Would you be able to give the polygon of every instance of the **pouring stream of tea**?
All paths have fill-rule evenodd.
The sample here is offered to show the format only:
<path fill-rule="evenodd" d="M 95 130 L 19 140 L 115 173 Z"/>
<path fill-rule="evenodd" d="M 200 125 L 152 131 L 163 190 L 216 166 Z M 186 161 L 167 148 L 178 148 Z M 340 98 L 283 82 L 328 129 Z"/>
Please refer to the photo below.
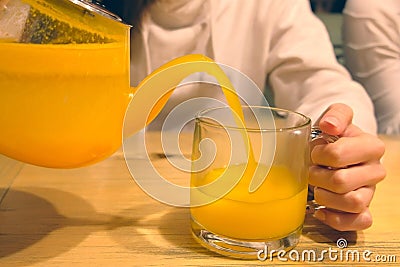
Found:
<path fill-rule="evenodd" d="M 230 107 L 237 126 L 241 131 L 247 152 L 248 160 L 245 172 L 254 173 L 257 168 L 257 161 L 255 160 L 252 146 L 246 130 L 245 120 L 240 101 L 238 95 L 229 79 L 221 68 L 211 59 L 202 55 L 194 54 L 180 57 L 171 61 L 155 71 L 143 80 L 135 90 L 130 105 L 133 107 L 140 107 L 150 111 L 148 116 L 143 116 L 143 125 L 145 126 L 152 122 L 162 109 L 172 94 L 174 90 L 183 79 L 192 74 L 198 72 L 205 72 L 215 77 L 223 92 Z M 128 133 L 136 132 L 141 129 L 129 129 L 129 117 L 135 115 L 128 112 L 135 110 L 131 108 L 128 111 L 126 121 L 128 124 L 123 128 Z M 255 181 L 254 179 L 249 182 L 249 192 L 253 192 L 261 185 L 262 181 Z M 136 121 L 139 118 L 135 117 Z"/>

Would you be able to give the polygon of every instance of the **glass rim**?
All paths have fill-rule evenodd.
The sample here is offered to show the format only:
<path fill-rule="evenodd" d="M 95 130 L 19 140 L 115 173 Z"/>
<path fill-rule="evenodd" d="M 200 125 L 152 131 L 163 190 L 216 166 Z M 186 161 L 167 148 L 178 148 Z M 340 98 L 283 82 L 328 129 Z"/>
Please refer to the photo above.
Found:
<path fill-rule="evenodd" d="M 205 124 L 212 127 L 219 128 L 234 130 L 241 130 L 245 129 L 250 132 L 278 132 L 295 130 L 306 127 L 311 124 L 311 119 L 307 116 L 299 112 L 281 108 L 266 106 L 242 105 L 241 108 L 245 108 L 256 109 L 264 109 L 268 110 L 273 111 L 277 114 L 282 113 L 293 114 L 304 119 L 304 122 L 299 125 L 284 127 L 276 127 L 276 124 L 274 122 L 274 128 L 270 128 L 266 129 L 241 127 L 237 126 L 230 125 L 228 126 L 219 124 L 214 122 L 211 117 L 205 117 L 204 115 L 210 112 L 218 110 L 222 110 L 231 109 L 231 107 L 227 106 L 222 106 L 209 108 L 199 111 L 195 116 L 195 120 Z"/>

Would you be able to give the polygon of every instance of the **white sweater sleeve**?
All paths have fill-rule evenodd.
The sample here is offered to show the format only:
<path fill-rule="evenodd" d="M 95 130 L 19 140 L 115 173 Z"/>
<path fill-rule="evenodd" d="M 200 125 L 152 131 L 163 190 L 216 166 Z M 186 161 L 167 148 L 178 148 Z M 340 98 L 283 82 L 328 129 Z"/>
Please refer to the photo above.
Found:
<path fill-rule="evenodd" d="M 375 112 L 378 122 L 379 132 L 389 134 L 400 134 L 400 89 L 399 85 L 400 79 L 400 2 L 397 0 L 376 1 L 364 0 L 349 0 L 344 11 L 344 22 L 343 26 L 344 48 L 346 59 L 346 64 L 355 79 L 364 85 L 374 104 L 375 108 Z"/>
<path fill-rule="evenodd" d="M 276 105 L 282 107 L 296 110 L 305 114 L 316 120 L 329 105 L 338 102 L 349 105 L 354 111 L 354 123 L 365 131 L 372 133 L 376 133 L 376 124 L 371 101 L 362 86 L 352 80 L 347 70 L 336 61 L 333 48 L 326 29 L 320 20 L 311 12 L 308 0 L 280 0 L 275 7 L 276 9 L 274 13 L 275 19 L 270 18 L 275 24 L 275 30 L 270 42 L 270 52 L 267 56 L 267 73 L 269 73 L 269 82 L 274 91 Z"/>

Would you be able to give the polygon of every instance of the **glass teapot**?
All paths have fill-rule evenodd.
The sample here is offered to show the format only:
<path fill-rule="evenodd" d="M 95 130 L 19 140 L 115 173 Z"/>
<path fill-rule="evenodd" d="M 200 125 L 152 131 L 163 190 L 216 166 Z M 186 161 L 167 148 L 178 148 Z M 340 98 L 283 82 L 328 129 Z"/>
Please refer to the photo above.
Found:
<path fill-rule="evenodd" d="M 35 165 L 56 168 L 73 168 L 91 164 L 106 158 L 118 149 L 122 142 L 122 133 L 123 129 L 133 133 L 145 127 L 159 112 L 170 96 L 172 88 L 178 85 L 181 80 L 192 73 L 203 71 L 217 77 L 222 87 L 230 88 L 229 81 L 211 60 L 201 55 L 188 55 L 171 61 L 147 77 L 135 88 L 130 87 L 129 53 L 130 47 L 130 26 L 125 24 L 115 15 L 95 4 L 82 0 L 0 0 L 0 153 L 12 158 Z M 123 127 L 125 116 L 129 122 L 127 127 Z M 126 115 L 127 105 L 133 106 Z"/>

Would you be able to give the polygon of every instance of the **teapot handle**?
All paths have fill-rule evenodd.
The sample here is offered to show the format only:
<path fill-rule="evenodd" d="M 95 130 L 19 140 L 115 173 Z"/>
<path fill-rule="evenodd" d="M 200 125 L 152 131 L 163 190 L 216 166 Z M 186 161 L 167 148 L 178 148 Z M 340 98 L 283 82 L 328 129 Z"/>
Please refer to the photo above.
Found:
<path fill-rule="evenodd" d="M 320 140 L 325 143 L 332 143 L 336 142 L 339 138 L 339 136 L 331 135 L 322 132 L 319 127 L 315 126 L 311 128 L 311 141 Z M 320 205 L 315 201 L 314 196 L 314 187 L 310 185 L 308 187 L 307 205 L 306 208 L 306 213 L 309 214 L 313 214 L 318 210 L 327 208 L 326 206 Z M 328 166 L 320 166 L 329 169 L 335 169 L 335 168 Z"/>

